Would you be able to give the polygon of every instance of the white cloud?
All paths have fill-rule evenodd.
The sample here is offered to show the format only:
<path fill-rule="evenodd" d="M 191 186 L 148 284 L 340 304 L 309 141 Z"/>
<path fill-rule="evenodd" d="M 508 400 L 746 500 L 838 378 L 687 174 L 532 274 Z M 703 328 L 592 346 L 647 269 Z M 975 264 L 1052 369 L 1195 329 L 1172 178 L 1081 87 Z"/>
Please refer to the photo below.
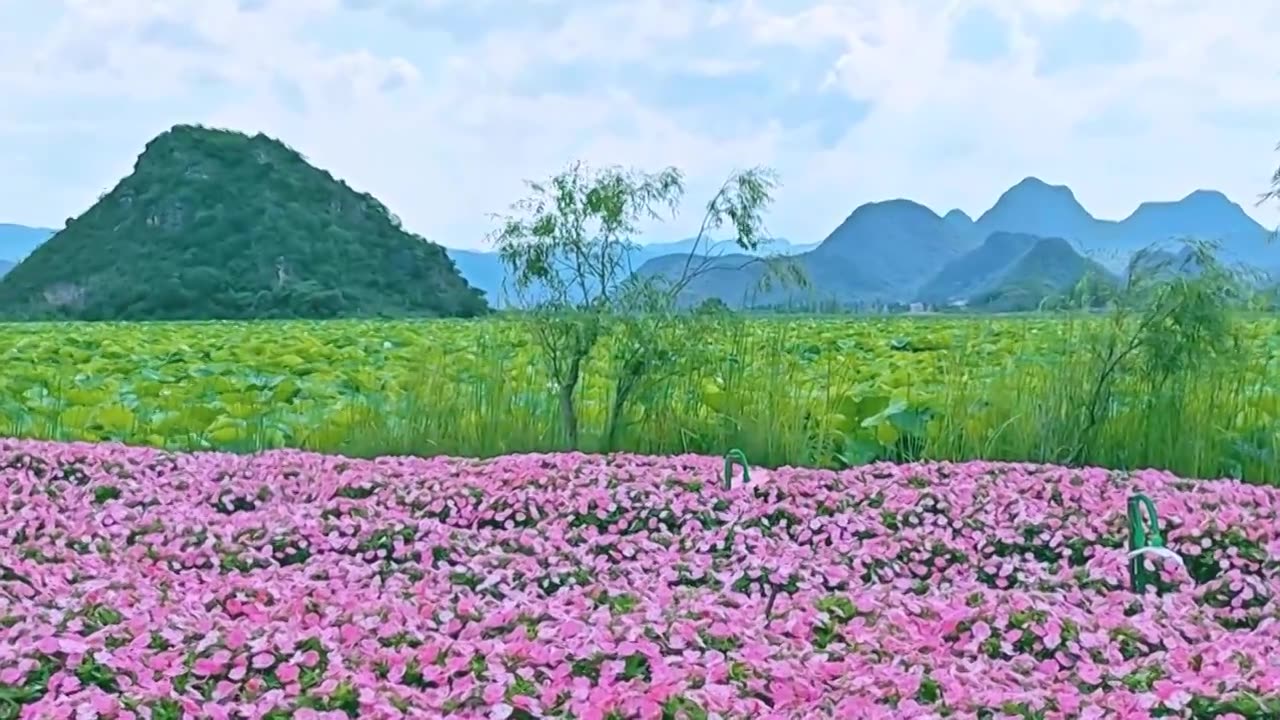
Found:
<path fill-rule="evenodd" d="M 1280 158 L 1270 151 L 1280 136 L 1280 90 L 1271 45 L 1280 28 L 1280 5 L 1269 0 L 1234 0 L 1228 13 L 1214 4 L 1184 0 L 905 0 L 859 4 L 840 0 L 532 0 L 518 5 L 450 0 L 65 0 L 59 6 L 0 0 L 0 50 L 0 156 L 15 158 L 15 171 L 0 179 L 0 221 L 53 224 L 82 211 L 129 168 L 148 137 L 177 122 L 198 122 L 275 135 L 330 171 L 383 199 L 411 228 L 449 245 L 474 246 L 489 226 L 486 216 L 518 197 L 523 179 L 546 176 L 573 160 L 684 168 L 691 180 L 690 215 L 731 169 L 765 162 L 781 170 L 784 184 L 770 226 L 800 242 L 818 240 L 861 202 L 901 196 L 920 200 L 941 212 L 956 205 L 976 216 L 1012 183 L 1029 174 L 1071 185 L 1087 208 L 1104 217 L 1122 216 L 1143 200 L 1179 197 L 1197 187 L 1214 187 L 1249 206 Z M 680 76 L 713 78 L 696 86 L 707 93 L 754 73 L 766 74 L 794 93 L 816 93 L 825 86 L 872 104 L 868 115 L 826 148 L 803 123 L 735 123 L 757 100 L 740 90 L 680 108 Z M 1077 65 L 1048 75 L 1036 71 L 1051 34 L 1083 15 L 1136 27 L 1140 50 L 1132 63 Z M 1009 24 L 1004 55 L 983 64 L 956 59 L 948 46 L 957 19 L 979 4 Z M 627 74 L 641 67 L 672 74 L 662 93 L 643 91 Z M 823 105 L 830 113 L 850 113 L 843 105 Z M 1274 211 L 1255 211 L 1267 223 L 1277 219 Z"/>

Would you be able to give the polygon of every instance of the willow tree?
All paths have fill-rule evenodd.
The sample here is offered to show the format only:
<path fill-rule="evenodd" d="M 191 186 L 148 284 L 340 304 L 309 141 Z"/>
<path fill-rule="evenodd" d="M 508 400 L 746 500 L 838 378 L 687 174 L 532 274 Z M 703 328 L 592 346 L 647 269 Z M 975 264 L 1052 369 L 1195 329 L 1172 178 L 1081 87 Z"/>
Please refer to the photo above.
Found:
<path fill-rule="evenodd" d="M 639 247 L 635 239 L 644 223 L 674 220 L 685 192 L 684 174 L 672 166 L 654 173 L 614 166 L 596 170 L 579 161 L 544 182 L 527 182 L 528 195 L 514 203 L 507 214 L 496 216 L 500 224 L 490 237 L 508 271 L 510 285 L 504 288 L 528 314 L 533 334 L 557 396 L 562 429 L 569 447 L 579 447 L 580 426 L 577 397 L 588 357 L 607 335 L 615 333 L 610 347 L 615 374 L 606 431 L 606 446 L 614 443 L 625 407 L 637 388 L 665 359 L 671 347 L 662 340 L 677 309 L 680 293 L 698 276 L 718 266 L 710 255 L 711 232 L 731 228 L 735 247 L 754 254 L 765 241 L 763 217 L 777 186 L 776 173 L 763 167 L 733 173 L 705 206 L 697 236 L 680 271 L 670 276 L 642 276 L 631 263 Z"/>

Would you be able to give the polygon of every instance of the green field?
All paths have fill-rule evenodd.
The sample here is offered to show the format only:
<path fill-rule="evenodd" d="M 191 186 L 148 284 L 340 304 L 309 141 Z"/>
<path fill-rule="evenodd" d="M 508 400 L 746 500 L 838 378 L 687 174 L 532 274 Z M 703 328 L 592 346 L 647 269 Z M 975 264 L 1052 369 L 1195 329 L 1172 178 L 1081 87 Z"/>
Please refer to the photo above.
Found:
<path fill-rule="evenodd" d="M 972 458 L 1088 463 L 1121 468 L 1156 466 L 1197 477 L 1240 476 L 1259 483 L 1280 481 L 1276 420 L 1280 413 L 1280 325 L 1274 318 L 1240 319 L 1229 336 L 1163 375 L 1155 371 L 1161 353 L 1151 352 L 1108 374 L 1108 393 L 1089 424 L 1083 414 L 1101 370 L 1095 350 L 1105 344 L 1106 322 L 1100 318 L 1029 317 L 711 318 L 683 320 L 670 359 L 639 388 L 610 449 L 602 434 L 617 375 L 606 341 L 591 358 L 580 394 L 581 449 L 657 453 L 745 451 L 752 464 L 830 466 L 863 461 L 879 446 L 885 457 Z M 243 450 L 288 446 L 365 456 L 395 454 L 488 456 L 521 451 L 566 449 L 556 396 L 526 322 L 506 319 L 478 321 L 247 322 L 158 324 L 18 324 L 0 326 L 6 373 L 0 380 L 0 430 L 9 435 L 70 440 L 113 440 L 178 449 Z"/>

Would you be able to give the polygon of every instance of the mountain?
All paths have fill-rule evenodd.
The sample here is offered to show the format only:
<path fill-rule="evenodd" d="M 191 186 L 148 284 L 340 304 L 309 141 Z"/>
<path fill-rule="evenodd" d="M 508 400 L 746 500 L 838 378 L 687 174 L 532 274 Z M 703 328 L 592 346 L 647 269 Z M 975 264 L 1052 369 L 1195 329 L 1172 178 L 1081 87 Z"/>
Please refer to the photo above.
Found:
<path fill-rule="evenodd" d="M 0 260 L 16 263 L 23 259 L 56 232 L 50 229 L 11 224 L 0 223 Z"/>
<path fill-rule="evenodd" d="M 995 281 L 969 299 L 969 307 L 998 312 L 1028 311 L 1040 308 L 1045 301 L 1067 296 L 1086 276 L 1101 284 L 1113 284 L 1118 280 L 1100 264 L 1081 255 L 1067 240 L 1060 238 L 1037 238 L 1034 244 L 1014 260 Z"/>
<path fill-rule="evenodd" d="M 1056 292 L 1060 278 L 1036 262 L 1052 260 L 1064 263 L 1065 276 L 1076 276 L 1087 270 L 1121 274 L 1136 250 L 1180 238 L 1206 240 L 1219 244 L 1221 259 L 1276 273 L 1280 265 L 1280 243 L 1267 244 L 1269 232 L 1218 191 L 1198 190 L 1177 201 L 1144 203 L 1121 222 L 1095 218 L 1082 206 L 1071 189 L 1028 176 L 1003 193 L 976 221 L 958 208 L 940 218 L 926 207 L 904 199 L 862 204 L 814 250 L 795 254 L 795 263 L 808 276 L 809 286 L 802 291 L 760 293 L 756 288 L 763 274 L 758 264 L 742 267 L 744 258 L 732 258 L 718 264 L 715 272 L 690 285 L 686 303 L 715 296 L 731 306 L 768 305 L 801 301 L 852 305 L 919 300 L 935 303 L 978 296 L 1004 287 L 1013 271 L 1018 301 L 1047 288 Z M 652 261 L 641 268 L 644 273 L 672 273 L 671 263 Z M 1058 240 L 1036 248 L 1039 240 Z"/>
<path fill-rule="evenodd" d="M 1028 177 L 1016 184 L 1001 195 L 993 206 L 979 217 L 975 223 L 978 233 L 984 238 L 995 232 L 1023 233 L 1043 237 L 1056 237 L 1068 239 L 1081 239 L 1092 236 L 1099 222 L 1085 210 L 1068 187 L 1061 185 L 1052 185 L 1033 177 Z"/>
<path fill-rule="evenodd" d="M 766 240 L 756 251 L 750 252 L 743 251 L 732 239 L 709 240 L 704 239 L 700 244 L 695 237 L 677 241 L 641 244 L 639 253 L 636 257 L 644 260 L 669 254 L 673 254 L 686 256 L 695 251 L 700 255 L 713 257 L 730 254 L 743 253 L 754 256 L 781 255 L 789 256 L 809 251 L 817 247 L 817 243 L 795 244 L 784 238 L 774 238 Z"/>
<path fill-rule="evenodd" d="M 472 314 L 479 311 L 472 288 L 482 291 L 493 305 L 505 305 L 505 269 L 495 251 L 445 250 L 401 230 L 395 217 L 370 196 L 356 193 L 275 141 L 192 128 L 177 128 L 166 135 L 213 134 L 181 151 L 148 149 L 131 177 L 48 244 L 61 248 L 51 261 L 38 250 L 0 285 L 0 301 L 35 312 L 92 317 L 168 317 L 171 312 L 239 317 L 260 314 Z M 775 241 L 758 252 L 788 255 L 808 280 L 807 287 L 767 287 L 766 265 L 723 239 L 706 248 L 712 270 L 687 287 L 684 304 L 715 297 L 734 307 L 801 303 L 852 306 L 921 300 L 933 304 L 982 297 L 999 289 L 1056 288 L 1061 283 L 1036 258 L 1063 262 L 1068 275 L 1098 266 L 1121 275 L 1138 249 L 1191 237 L 1220 244 L 1223 261 L 1246 264 L 1280 279 L 1280 243 L 1267 243 L 1269 232 L 1220 192 L 1199 189 L 1176 201 L 1144 202 L 1121 221 L 1094 218 L 1068 188 L 1028 176 L 1005 191 L 976 219 L 956 208 L 940 217 L 924 205 L 903 199 L 861 204 L 817 246 Z M 693 240 L 640 245 L 629 258 L 631 266 L 646 274 L 678 275 L 693 247 Z M 9 260 L 15 260 L 53 231 L 27 228 Z M 148 268 L 144 275 L 125 266 L 128 257 Z M 234 270 L 222 270 L 205 248 L 210 248 Z M 283 258 L 284 274 L 277 279 L 276 260 Z M 100 300 L 88 302 L 90 284 Z M 172 294 L 164 301 L 143 295 Z"/>
<path fill-rule="evenodd" d="M 904 294 L 911 295 L 947 262 L 967 250 L 970 243 L 963 233 L 928 208 L 912 201 L 900 199 L 866 204 L 856 209 L 814 250 L 801 256 L 812 269 L 820 265 L 825 269 L 875 278 L 877 289 L 867 288 L 857 294 L 879 300 L 889 300 Z"/>
<path fill-rule="evenodd" d="M 454 261 L 461 275 L 468 283 L 484 292 L 490 303 L 496 306 L 504 306 L 516 303 L 508 301 L 509 290 L 503 290 L 508 274 L 496 251 L 480 251 L 448 248 L 447 252 Z M 668 255 L 679 258 L 681 265 L 698 244 L 703 252 L 697 255 L 716 257 L 741 251 L 732 240 L 718 240 L 697 242 L 695 237 L 678 241 L 644 244 L 639 244 L 629 259 L 631 268 L 638 269 L 651 260 Z M 793 244 L 785 239 L 779 238 L 768 241 L 751 254 L 758 256 L 769 254 L 792 255 L 813 249 L 816 245 Z M 535 290 L 532 294 L 535 298 L 539 295 Z"/>
<path fill-rule="evenodd" d="M 974 220 L 966 213 L 958 209 L 952 209 L 943 216 L 943 220 L 959 232 L 967 236 L 973 236 L 977 231 Z"/>
<path fill-rule="evenodd" d="M 989 236 L 982 244 L 948 263 L 924 285 L 917 296 L 918 301 L 935 305 L 957 304 L 1001 311 L 1036 309 L 1046 299 L 1064 295 L 1071 290 L 1089 273 L 1106 283 L 1114 279 L 1101 265 L 1084 257 L 1066 240 L 1059 238 L 1044 238 L 1028 234 L 996 232 Z"/>
<path fill-rule="evenodd" d="M 682 302 L 690 305 L 714 297 L 733 307 L 796 304 L 831 304 L 851 306 L 900 301 L 911 296 L 946 263 L 969 249 L 966 234 L 924 206 L 906 199 L 860 205 L 815 249 L 794 255 L 793 261 L 809 282 L 807 287 L 762 287 L 766 282 L 766 265 L 737 254 L 718 258 L 709 271 L 690 283 Z M 656 258 L 641 266 L 640 273 L 674 276 L 684 263 L 676 264 L 672 258 Z"/>
<path fill-rule="evenodd" d="M 996 232 L 992 234 L 980 245 L 943 266 L 918 292 L 916 299 L 921 302 L 937 305 L 968 300 L 997 286 L 1016 262 L 1041 240 L 1038 236 L 1021 233 Z"/>
<path fill-rule="evenodd" d="M 179 125 L 151 140 L 137 159 L 133 171 L 94 205 L 41 245 L 0 281 L 0 307 L 8 316 L 122 320 L 374 316 L 474 316 L 488 311 L 483 296 L 461 278 L 443 248 L 402 230 L 397 218 L 373 196 L 355 191 L 280 142 L 265 136 Z"/>
<path fill-rule="evenodd" d="M 1275 245 L 1267 245 L 1269 231 L 1246 214 L 1242 207 L 1216 191 L 1196 190 L 1177 202 L 1144 202 L 1128 217 L 1119 223 L 1118 249 L 1133 251 L 1141 248 L 1131 243 L 1147 238 L 1147 244 L 1166 240 L 1194 238 L 1219 242 L 1224 254 L 1239 262 L 1266 264 L 1280 262 L 1280 256 Z"/>
<path fill-rule="evenodd" d="M 6 260 L 0 260 L 0 277 L 9 272 L 16 265 L 14 262 Z"/>
<path fill-rule="evenodd" d="M 1178 201 L 1144 202 L 1127 217 L 1119 221 L 1097 219 L 1085 210 L 1067 186 L 1051 185 L 1032 176 L 1021 181 L 1001 195 L 993 207 L 981 215 L 974 225 L 978 236 L 984 238 L 995 232 L 1019 233 L 1067 239 L 1082 247 L 1088 254 L 1116 270 L 1121 269 L 1136 250 L 1176 240 L 1198 239 L 1218 243 L 1223 260 L 1266 268 L 1280 266 L 1280 245 L 1266 243 L 1270 232 L 1250 217 L 1243 208 L 1218 191 L 1196 190 Z"/>

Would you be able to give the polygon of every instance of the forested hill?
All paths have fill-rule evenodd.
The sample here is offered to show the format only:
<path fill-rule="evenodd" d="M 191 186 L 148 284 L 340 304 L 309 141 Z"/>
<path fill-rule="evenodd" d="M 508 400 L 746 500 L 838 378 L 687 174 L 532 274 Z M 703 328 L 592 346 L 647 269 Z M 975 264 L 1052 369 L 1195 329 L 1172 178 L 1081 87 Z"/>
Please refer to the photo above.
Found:
<path fill-rule="evenodd" d="M 474 316 L 489 311 L 483 295 L 463 280 L 444 248 L 403 230 L 396 216 L 372 196 L 354 190 L 274 138 L 195 126 L 177 126 L 149 142 L 130 173 L 94 205 L 39 247 L 0 280 L 0 312 L 7 316 L 121 320 L 383 316 Z"/>

